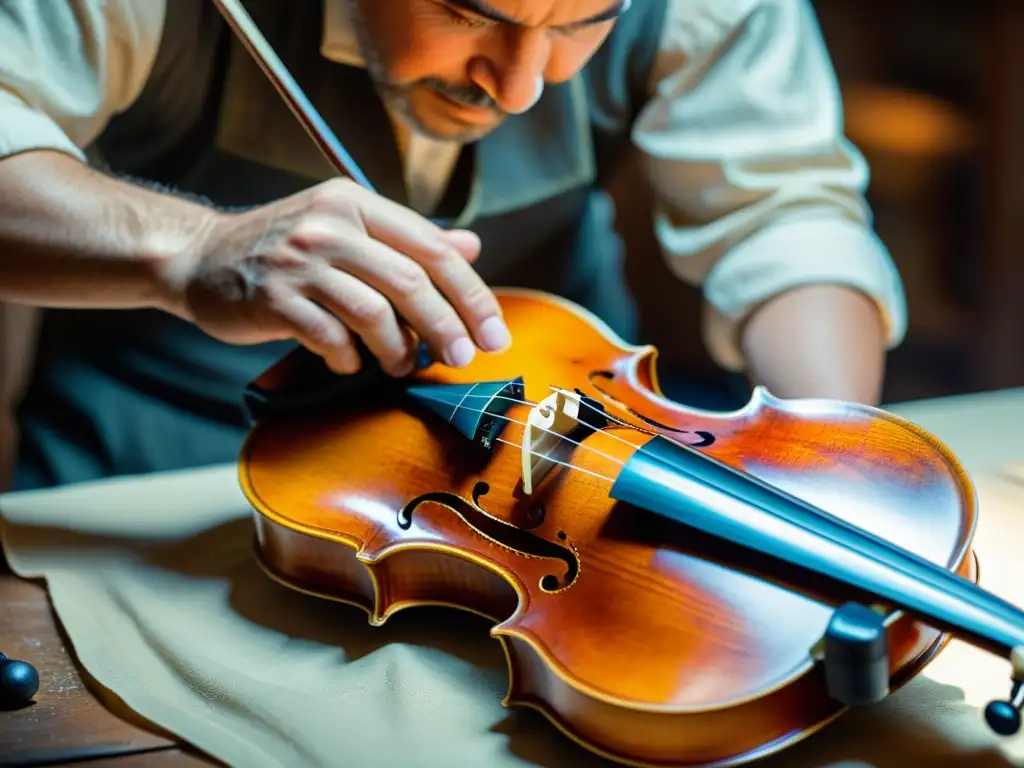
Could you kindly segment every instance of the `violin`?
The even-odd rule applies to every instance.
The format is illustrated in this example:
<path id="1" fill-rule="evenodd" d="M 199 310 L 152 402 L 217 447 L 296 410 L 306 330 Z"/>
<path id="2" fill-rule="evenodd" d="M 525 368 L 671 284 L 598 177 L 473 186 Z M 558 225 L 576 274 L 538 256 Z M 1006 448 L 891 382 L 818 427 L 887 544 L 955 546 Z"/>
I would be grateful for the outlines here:
<path id="1" fill-rule="evenodd" d="M 560 732 L 596 753 L 625 765 L 734 766 L 779 751 L 820 730 L 851 707 L 869 706 L 916 677 L 953 636 L 1009 660 L 1011 695 L 987 705 L 984 719 L 998 735 L 1016 734 L 1024 701 L 1024 612 L 978 586 L 979 563 L 972 549 L 978 505 L 970 476 L 949 448 L 922 428 L 880 409 L 833 400 L 779 400 L 759 386 L 745 408 L 729 413 L 703 412 L 666 399 L 658 385 L 656 348 L 626 344 L 597 317 L 562 297 L 503 287 L 496 291 L 514 343 L 506 352 L 480 355 L 465 369 L 446 368 L 422 344 L 415 372 L 401 379 L 386 376 L 367 352 L 358 373 L 338 377 L 316 356 L 299 348 L 248 385 L 244 401 L 253 421 L 238 462 L 240 484 L 255 514 L 255 558 L 270 577 L 296 590 L 361 607 L 376 627 L 400 610 L 441 604 L 486 616 L 508 660 L 509 686 L 503 704 L 538 709 Z M 325 131 L 235 0 L 214 0 L 312 134 Z M 351 161 L 319 136 L 341 170 Z"/>

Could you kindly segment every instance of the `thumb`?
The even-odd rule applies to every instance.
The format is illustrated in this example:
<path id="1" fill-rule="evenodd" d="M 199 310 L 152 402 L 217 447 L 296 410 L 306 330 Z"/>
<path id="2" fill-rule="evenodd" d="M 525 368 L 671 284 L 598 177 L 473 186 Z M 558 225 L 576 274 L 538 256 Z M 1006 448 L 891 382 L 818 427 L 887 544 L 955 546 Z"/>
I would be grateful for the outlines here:
<path id="1" fill-rule="evenodd" d="M 478 236 L 473 232 L 466 230 L 448 230 L 442 233 L 442 238 L 465 258 L 468 262 L 472 263 L 476 261 L 479 257 L 482 245 Z"/>

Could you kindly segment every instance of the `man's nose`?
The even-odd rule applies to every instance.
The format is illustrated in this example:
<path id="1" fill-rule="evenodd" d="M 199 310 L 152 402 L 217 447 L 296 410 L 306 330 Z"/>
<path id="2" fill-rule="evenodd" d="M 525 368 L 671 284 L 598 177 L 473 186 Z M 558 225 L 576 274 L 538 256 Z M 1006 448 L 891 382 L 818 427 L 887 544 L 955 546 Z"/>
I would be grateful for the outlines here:
<path id="1" fill-rule="evenodd" d="M 543 74 L 548 62 L 550 47 L 546 34 L 537 30 L 515 31 L 505 51 L 477 58 L 471 63 L 470 76 L 475 83 L 486 91 L 504 112 L 511 114 L 520 114 L 531 108 L 541 97 L 544 85 Z"/>

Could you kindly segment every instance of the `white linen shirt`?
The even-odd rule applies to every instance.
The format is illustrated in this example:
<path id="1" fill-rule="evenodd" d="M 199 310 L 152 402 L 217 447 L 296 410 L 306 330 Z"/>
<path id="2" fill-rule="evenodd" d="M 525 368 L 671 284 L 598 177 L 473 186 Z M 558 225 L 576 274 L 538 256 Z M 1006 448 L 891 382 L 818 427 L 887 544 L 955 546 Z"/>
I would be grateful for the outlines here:
<path id="1" fill-rule="evenodd" d="M 871 214 L 864 197 L 870 174 L 862 155 L 844 138 L 840 96 L 835 75 L 809 0 L 669 0 L 664 29 L 653 65 L 649 101 L 633 127 L 632 140 L 644 154 L 656 201 L 655 230 L 666 261 L 679 278 L 702 288 L 706 301 L 704 336 L 713 359 L 729 370 L 746 368 L 736 331 L 755 306 L 788 289 L 805 284 L 841 284 L 859 289 L 876 301 L 886 327 L 888 347 L 896 347 L 907 331 L 903 284 L 888 252 L 872 230 Z M 101 133 L 110 118 L 131 106 L 147 81 L 159 46 L 167 0 L 0 0 L 0 158 L 29 150 L 51 149 L 85 160 L 82 150 Z M 403 142 L 406 181 L 412 206 L 427 216 L 445 190 L 459 147 L 408 134 Z M 361 63 L 343 0 L 326 0 L 322 53 L 326 58 L 355 66 Z"/>

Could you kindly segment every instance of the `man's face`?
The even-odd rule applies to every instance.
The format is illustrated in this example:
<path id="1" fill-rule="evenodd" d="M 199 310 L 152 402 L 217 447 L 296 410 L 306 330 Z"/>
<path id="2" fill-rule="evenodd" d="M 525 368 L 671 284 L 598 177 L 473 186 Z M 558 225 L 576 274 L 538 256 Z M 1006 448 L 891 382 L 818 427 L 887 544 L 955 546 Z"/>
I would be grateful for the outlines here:
<path id="1" fill-rule="evenodd" d="M 463 142 L 476 140 L 494 130 L 508 115 L 524 112 L 538 100 L 544 83 L 558 84 L 575 76 L 605 39 L 629 0 L 390 0 L 350 0 L 366 63 L 383 99 L 402 116 L 413 130 L 434 138 Z"/>

